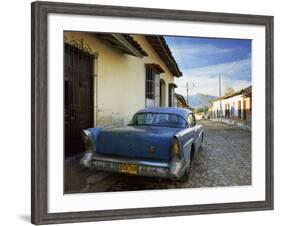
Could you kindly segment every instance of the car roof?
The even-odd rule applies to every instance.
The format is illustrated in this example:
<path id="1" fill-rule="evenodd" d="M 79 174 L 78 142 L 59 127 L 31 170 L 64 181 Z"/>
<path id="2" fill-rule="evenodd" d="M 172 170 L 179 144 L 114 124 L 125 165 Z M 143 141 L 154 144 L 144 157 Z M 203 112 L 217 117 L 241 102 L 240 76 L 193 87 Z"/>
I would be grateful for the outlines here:
<path id="1" fill-rule="evenodd" d="M 145 108 L 138 111 L 137 113 L 160 113 L 175 114 L 179 115 L 185 118 L 186 118 L 188 114 L 192 113 L 193 112 L 189 109 L 185 108 L 169 107 L 148 107 L 150 108 Z"/>

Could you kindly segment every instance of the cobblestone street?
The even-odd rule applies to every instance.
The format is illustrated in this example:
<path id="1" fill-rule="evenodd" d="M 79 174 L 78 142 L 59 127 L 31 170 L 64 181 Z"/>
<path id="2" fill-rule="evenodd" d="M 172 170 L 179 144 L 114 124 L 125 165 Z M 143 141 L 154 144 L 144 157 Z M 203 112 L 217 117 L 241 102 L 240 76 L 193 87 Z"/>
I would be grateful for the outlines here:
<path id="1" fill-rule="evenodd" d="M 210 187 L 225 186 L 251 185 L 251 132 L 247 131 L 235 126 L 232 126 L 217 122 L 202 120 L 197 123 L 203 125 L 206 134 L 204 143 L 202 147 L 198 152 L 193 163 L 192 170 L 188 182 L 177 182 L 165 179 L 142 177 L 101 172 L 90 170 L 81 169 L 79 165 L 79 158 L 68 159 L 65 164 L 65 193 L 88 192 L 125 191 L 136 190 L 149 190 L 156 189 Z"/>

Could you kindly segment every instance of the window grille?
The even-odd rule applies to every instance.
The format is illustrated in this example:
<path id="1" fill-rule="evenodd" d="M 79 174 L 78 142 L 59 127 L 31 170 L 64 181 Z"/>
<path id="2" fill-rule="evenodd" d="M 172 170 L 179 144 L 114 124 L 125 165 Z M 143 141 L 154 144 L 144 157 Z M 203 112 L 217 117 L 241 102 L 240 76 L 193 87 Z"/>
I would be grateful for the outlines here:
<path id="1" fill-rule="evenodd" d="M 170 85 L 169 88 L 169 104 L 168 102 L 169 105 L 168 106 L 170 107 L 174 107 L 174 87 Z"/>
<path id="2" fill-rule="evenodd" d="M 148 67 L 146 69 L 146 98 L 151 99 L 155 99 L 155 74 L 153 73 L 153 69 Z"/>
<path id="3" fill-rule="evenodd" d="M 69 156 L 84 151 L 83 141 L 81 135 L 81 129 L 92 127 L 94 118 L 93 117 L 93 83 L 94 63 L 95 55 L 83 41 L 79 41 L 72 40 L 64 43 L 64 137 L 65 156 Z"/>
<path id="4" fill-rule="evenodd" d="M 155 107 L 160 106 L 159 100 L 160 98 L 160 75 L 158 71 L 154 68 L 148 65 L 146 65 L 146 78 L 145 89 L 146 107 Z"/>

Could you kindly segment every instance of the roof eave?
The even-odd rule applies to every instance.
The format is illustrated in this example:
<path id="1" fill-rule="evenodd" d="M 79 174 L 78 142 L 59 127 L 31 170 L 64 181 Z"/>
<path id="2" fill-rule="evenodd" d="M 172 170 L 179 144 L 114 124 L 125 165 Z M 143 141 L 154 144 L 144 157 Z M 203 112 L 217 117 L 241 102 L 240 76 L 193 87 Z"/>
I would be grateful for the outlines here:
<path id="1" fill-rule="evenodd" d="M 146 37 L 149 42 L 153 48 L 159 56 L 164 62 L 165 63 L 172 74 L 172 75 L 176 77 L 180 77 L 182 76 L 182 72 L 180 71 L 176 62 L 163 36 L 151 36 L 147 35 Z"/>
<path id="2" fill-rule="evenodd" d="M 143 58 L 144 56 L 148 56 L 148 55 L 140 45 L 138 42 L 133 39 L 130 35 L 118 34 L 101 33 L 97 34 L 95 33 L 100 39 L 110 44 L 113 48 L 117 49 L 122 52 L 139 58 Z"/>
<path id="3" fill-rule="evenodd" d="M 144 54 L 142 53 L 131 44 L 122 34 L 112 34 L 113 37 L 120 42 L 123 46 L 127 48 L 129 52 L 131 52 L 132 55 L 140 58 L 144 57 Z"/>

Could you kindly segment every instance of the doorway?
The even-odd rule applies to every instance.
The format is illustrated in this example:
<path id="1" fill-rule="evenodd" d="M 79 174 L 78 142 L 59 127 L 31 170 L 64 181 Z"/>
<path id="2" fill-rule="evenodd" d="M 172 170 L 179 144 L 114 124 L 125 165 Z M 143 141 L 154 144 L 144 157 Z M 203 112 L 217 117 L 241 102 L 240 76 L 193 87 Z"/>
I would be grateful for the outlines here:
<path id="1" fill-rule="evenodd" d="M 84 151 L 84 147 L 81 134 L 82 130 L 93 126 L 93 83 L 94 61 L 94 56 L 72 45 L 65 43 L 64 48 L 64 146 L 65 156 L 73 155 Z"/>

